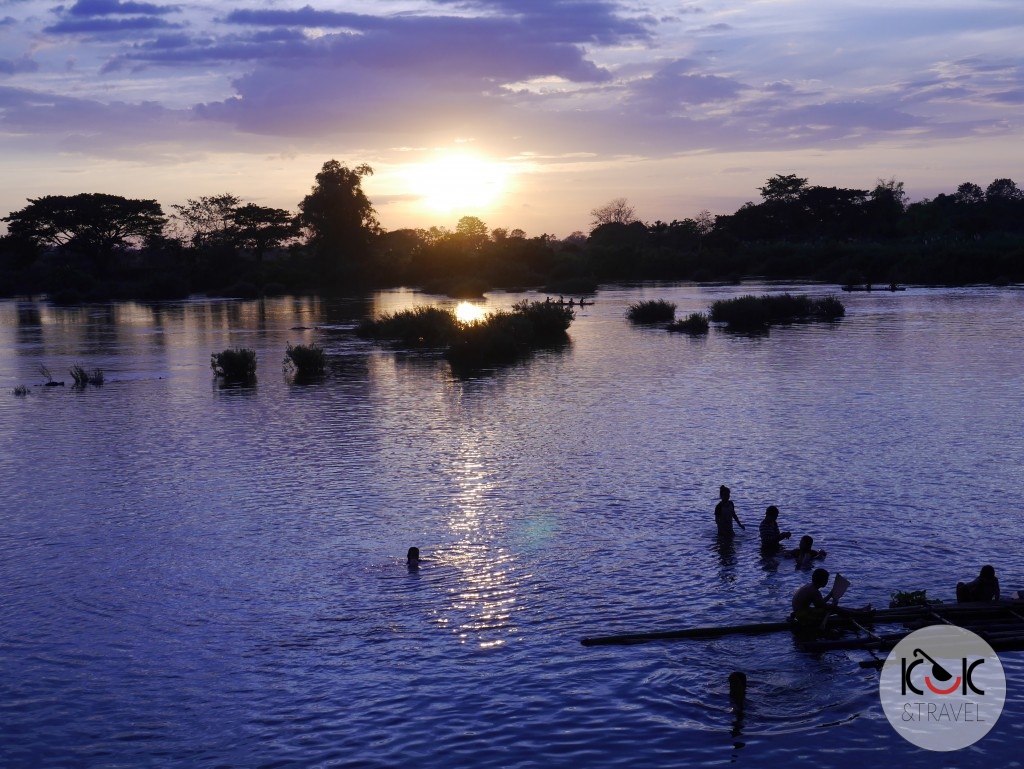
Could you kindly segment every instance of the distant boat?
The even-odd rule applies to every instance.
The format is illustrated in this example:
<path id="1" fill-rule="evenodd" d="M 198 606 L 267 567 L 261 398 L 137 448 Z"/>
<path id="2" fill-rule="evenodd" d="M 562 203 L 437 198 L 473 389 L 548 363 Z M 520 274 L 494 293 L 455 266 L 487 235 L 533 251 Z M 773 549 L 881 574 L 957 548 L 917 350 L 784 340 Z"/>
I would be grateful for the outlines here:
<path id="1" fill-rule="evenodd" d="M 905 287 L 899 286 L 895 283 L 891 283 L 886 286 L 878 286 L 876 287 L 869 283 L 861 285 L 848 285 L 842 286 L 842 291 L 853 292 L 891 291 L 889 292 L 906 291 Z"/>
<path id="2" fill-rule="evenodd" d="M 581 298 L 578 302 L 572 298 L 566 302 L 563 297 L 559 297 L 557 300 L 547 297 L 544 303 L 562 306 L 590 306 L 594 304 L 593 300 L 588 302 Z"/>

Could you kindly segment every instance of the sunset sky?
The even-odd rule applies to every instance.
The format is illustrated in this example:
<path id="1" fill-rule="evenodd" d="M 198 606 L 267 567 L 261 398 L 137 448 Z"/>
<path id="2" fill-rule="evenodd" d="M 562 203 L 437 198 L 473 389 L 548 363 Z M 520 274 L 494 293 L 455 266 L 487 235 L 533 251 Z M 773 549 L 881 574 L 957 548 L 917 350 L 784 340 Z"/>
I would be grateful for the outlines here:
<path id="1" fill-rule="evenodd" d="M 479 215 L 488 225 L 563 236 L 589 228 L 589 210 L 621 195 L 630 199 L 643 221 L 683 219 L 705 208 L 723 214 L 758 196 L 757 187 L 775 173 L 797 173 L 815 184 L 871 188 L 879 177 L 902 179 L 912 201 L 1007 175 L 1024 187 L 1024 1 L 1014 0 L 704 0 L 698 2 L 570 0 L 421 0 L 145 2 L 130 0 L 0 0 L 0 217 L 23 206 L 27 197 L 95 191 L 158 200 L 166 209 L 189 198 L 231 192 L 248 201 L 295 210 L 325 160 L 371 165 L 377 173 L 364 184 L 385 229 L 455 224 L 461 215 Z"/>

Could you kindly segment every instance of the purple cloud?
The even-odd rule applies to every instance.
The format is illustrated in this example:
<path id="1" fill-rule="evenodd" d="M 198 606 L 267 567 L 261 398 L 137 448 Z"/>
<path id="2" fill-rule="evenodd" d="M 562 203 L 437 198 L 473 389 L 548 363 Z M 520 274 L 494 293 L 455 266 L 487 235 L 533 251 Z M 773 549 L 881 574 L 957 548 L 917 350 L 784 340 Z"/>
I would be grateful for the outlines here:
<path id="1" fill-rule="evenodd" d="M 584 52 L 575 43 L 553 40 L 551 30 L 534 31 L 510 20 L 448 17 L 406 17 L 384 18 L 316 11 L 308 8 L 297 11 L 235 12 L 231 18 L 260 19 L 272 27 L 269 31 L 200 39 L 190 46 L 180 44 L 172 48 L 141 44 L 108 64 L 108 69 L 125 65 L 152 64 L 174 65 L 218 61 L 259 61 L 261 66 L 253 73 L 258 76 L 262 67 L 288 68 L 298 80 L 305 77 L 297 67 L 338 68 L 356 67 L 397 73 L 406 69 L 425 82 L 422 87 L 429 88 L 427 77 L 450 78 L 491 90 L 503 84 L 552 75 L 576 82 L 605 82 L 611 74 L 585 58 Z M 358 30 L 361 34 L 338 32 L 311 40 L 293 28 L 329 22 L 337 28 Z M 291 19 L 295 24 L 276 24 Z"/>
<path id="2" fill-rule="evenodd" d="M 72 16 L 83 16 L 88 17 L 118 15 L 165 15 L 179 11 L 181 6 L 169 5 L 162 6 L 149 3 L 117 0 L 79 0 L 66 12 Z"/>
<path id="3" fill-rule="evenodd" d="M 79 20 L 64 20 L 44 28 L 44 32 L 51 34 L 114 34 L 130 32 L 175 28 L 179 28 L 181 25 L 171 23 L 163 19 L 151 17 L 136 17 L 117 19 L 98 17 L 92 17 Z"/>
<path id="4" fill-rule="evenodd" d="M 430 16 L 374 16 L 334 11 L 317 10 L 308 5 L 296 10 L 243 9 L 232 11 L 223 19 L 224 23 L 254 26 L 296 26 L 308 28 L 347 29 L 363 32 L 390 32 L 394 34 L 446 34 L 454 31 L 464 35 L 479 34 L 490 36 L 507 35 L 520 39 L 551 42 L 612 44 L 632 40 L 649 39 L 653 18 L 629 19 L 615 15 L 613 4 L 598 2 L 555 2 L 521 2 L 469 3 L 472 8 L 502 11 L 507 15 L 470 17 Z"/>
<path id="5" fill-rule="evenodd" d="M 0 58 L 0 74 L 5 75 L 10 75 L 36 72 L 39 68 L 38 64 L 27 56 L 25 56 L 20 59 L 8 59 Z"/>
<path id="6" fill-rule="evenodd" d="M 631 102 L 644 105 L 653 112 L 670 112 L 686 105 L 700 105 L 734 98 L 749 87 L 733 79 L 715 75 L 694 72 L 696 65 L 691 59 L 681 59 L 666 65 L 652 76 L 632 84 Z"/>

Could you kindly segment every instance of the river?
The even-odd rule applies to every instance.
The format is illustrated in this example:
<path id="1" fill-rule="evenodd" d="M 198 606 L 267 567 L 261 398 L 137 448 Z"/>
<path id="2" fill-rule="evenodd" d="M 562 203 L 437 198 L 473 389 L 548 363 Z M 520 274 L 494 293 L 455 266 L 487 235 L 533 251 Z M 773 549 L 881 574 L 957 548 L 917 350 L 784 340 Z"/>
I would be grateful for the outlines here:
<path id="1" fill-rule="evenodd" d="M 764 335 L 736 335 L 716 326 L 703 338 L 634 326 L 623 317 L 630 302 L 656 298 L 674 301 L 682 317 L 721 298 L 773 290 L 825 296 L 826 286 L 745 284 L 741 286 L 643 285 L 602 289 L 576 316 L 567 345 L 500 370 L 456 377 L 438 354 L 394 351 L 356 338 L 351 329 L 364 315 L 450 300 L 395 289 L 357 301 L 289 298 L 58 307 L 35 301 L 0 301 L 0 767 L 651 767 L 712 766 L 1017 766 L 1024 729 L 1024 654 L 1002 654 L 1010 695 L 1000 721 L 982 741 L 952 756 L 920 750 L 896 735 L 882 712 L 869 652 L 800 653 L 789 634 L 587 648 L 583 636 L 779 619 L 807 574 L 759 553 L 756 528 L 768 504 L 780 506 L 782 528 L 813 535 L 829 568 L 851 579 L 845 604 L 886 606 L 894 590 L 921 590 L 952 602 L 954 585 L 992 562 L 1006 592 L 1024 587 L 1021 462 L 1024 451 L 1024 290 L 1018 287 L 840 294 L 848 313 L 838 322 L 776 327 Z M 223 388 L 211 377 L 210 354 L 237 345 L 257 350 L 259 380 L 251 387 Z M 330 366 L 322 382 L 296 385 L 281 367 L 288 343 L 324 347 Z M 730 486 L 744 530 L 728 548 L 716 541 L 712 513 L 721 483 Z M 746 671 L 751 686 L 743 715 L 731 708 L 726 677 L 732 670 Z M 103 370 L 104 385 L 71 388 L 69 366 Z M 477 304 L 494 309 L 544 295 L 496 293 Z M 426 560 L 412 572 L 404 562 L 408 546 L 419 546 Z"/>

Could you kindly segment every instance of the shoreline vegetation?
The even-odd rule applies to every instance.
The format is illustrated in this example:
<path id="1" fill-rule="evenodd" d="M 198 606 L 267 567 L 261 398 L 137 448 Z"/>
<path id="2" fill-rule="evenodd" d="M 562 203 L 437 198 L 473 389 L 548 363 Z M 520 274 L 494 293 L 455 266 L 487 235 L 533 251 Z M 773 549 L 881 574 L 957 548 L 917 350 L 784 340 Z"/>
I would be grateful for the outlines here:
<path id="1" fill-rule="evenodd" d="M 760 202 L 749 202 L 733 213 L 714 216 L 708 210 L 682 220 L 642 222 L 624 197 L 591 211 L 592 229 L 559 238 L 547 233 L 531 237 L 520 229 L 490 228 L 477 216 L 462 216 L 454 227 L 384 231 L 360 184 L 374 170 L 364 164 L 351 169 L 332 159 L 323 165 L 310 191 L 292 211 L 255 205 L 229 193 L 190 199 L 165 211 L 158 202 L 98 193 L 44 196 L 3 217 L 8 233 L 0 237 L 0 296 L 46 296 L 57 305 L 121 299 L 148 301 L 181 299 L 194 294 L 242 298 L 298 294 L 353 295 L 380 288 L 404 286 L 459 298 L 477 298 L 487 290 L 539 288 L 554 294 L 587 295 L 601 284 L 651 280 L 736 283 L 744 279 L 816 281 L 851 290 L 899 290 L 902 285 L 1006 284 L 1024 282 L 1024 194 L 1010 178 L 996 179 L 986 188 L 967 182 L 934 198 L 909 203 L 900 181 L 879 179 L 872 190 L 814 186 L 797 175 L 775 175 L 759 188 Z"/>

